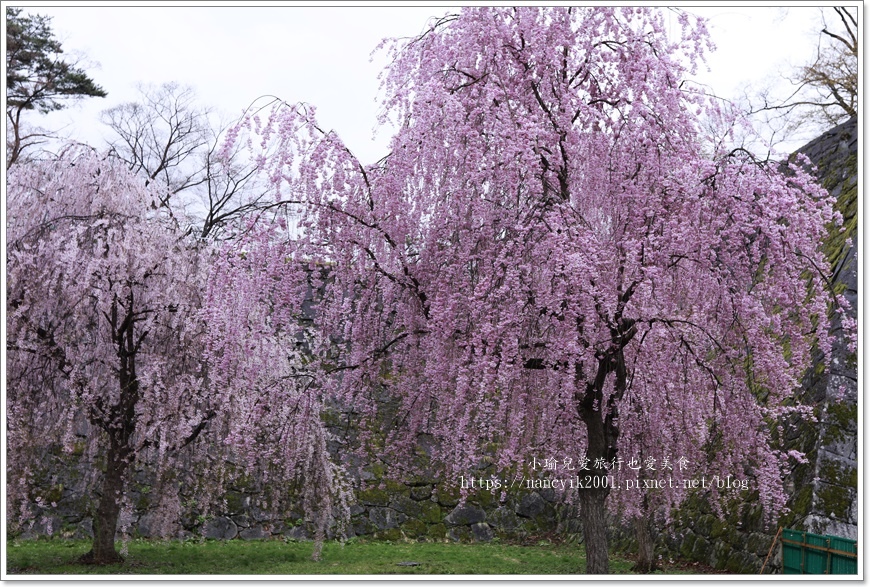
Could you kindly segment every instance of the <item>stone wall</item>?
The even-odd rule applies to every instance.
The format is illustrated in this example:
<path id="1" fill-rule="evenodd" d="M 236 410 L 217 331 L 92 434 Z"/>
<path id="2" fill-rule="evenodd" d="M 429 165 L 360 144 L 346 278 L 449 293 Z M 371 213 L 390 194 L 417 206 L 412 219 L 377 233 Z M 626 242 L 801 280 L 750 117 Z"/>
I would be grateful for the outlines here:
<path id="1" fill-rule="evenodd" d="M 809 500 L 805 497 L 795 521 L 801 528 L 815 533 L 835 535 L 853 539 L 858 537 L 857 512 L 857 356 L 847 350 L 838 319 L 833 330 L 837 335 L 832 353 L 832 365 L 829 373 L 814 372 L 808 375 L 805 384 L 805 401 L 817 406 L 819 422 L 810 450 L 811 466 L 794 486 L 809 493 Z M 826 188 L 838 201 L 838 208 L 844 218 L 845 233 L 832 235 L 827 246 L 827 254 L 833 265 L 835 286 L 851 303 L 851 318 L 857 318 L 857 239 L 857 163 L 858 151 L 857 119 L 853 118 L 811 142 L 801 149 L 819 168 L 818 176 Z M 851 245 L 846 243 L 847 237 L 852 239 Z"/>
<path id="2" fill-rule="evenodd" d="M 511 540 L 557 534 L 563 537 L 575 536 L 581 531 L 573 507 L 563 504 L 553 490 L 525 490 L 511 491 L 504 495 L 483 490 L 472 490 L 462 499 L 459 484 L 428 479 L 400 482 L 386 478 L 381 467 L 372 466 L 356 473 L 357 481 L 363 481 L 364 488 L 355 492 L 356 502 L 351 506 L 349 523 L 342 531 L 346 537 L 365 536 L 386 540 L 487 541 L 497 538 Z M 313 537 L 313 525 L 305 519 L 301 511 L 289 511 L 277 515 L 260 503 L 262 492 L 253 484 L 233 487 L 223 495 L 225 504 L 209 515 L 203 515 L 183 492 L 181 501 L 189 504 L 171 533 L 172 537 L 181 539 L 199 537 L 224 540 L 276 538 L 307 541 Z M 39 492 L 45 503 L 55 503 L 56 507 L 40 508 L 33 525 L 14 535 L 25 539 L 48 535 L 76 538 L 92 538 L 92 524 L 89 515 L 89 497 L 76 489 L 76 481 L 82 472 L 71 465 L 66 471 L 58 470 Z M 136 471 L 128 492 L 134 510 L 120 519 L 130 537 L 154 538 L 160 535 L 161 529 L 153 479 L 147 471 Z M 329 538 L 336 538 L 339 530 L 333 526 L 328 533 Z"/>

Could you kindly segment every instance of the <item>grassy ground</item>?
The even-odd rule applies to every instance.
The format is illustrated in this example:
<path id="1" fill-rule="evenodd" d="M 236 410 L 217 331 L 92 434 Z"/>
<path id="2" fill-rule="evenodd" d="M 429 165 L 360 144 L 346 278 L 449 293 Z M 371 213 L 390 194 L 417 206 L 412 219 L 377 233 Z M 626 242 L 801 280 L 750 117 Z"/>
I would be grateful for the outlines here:
<path id="1" fill-rule="evenodd" d="M 344 544 L 332 542 L 325 544 L 321 562 L 310 561 L 313 546 L 311 542 L 255 541 L 156 541 L 134 540 L 128 544 L 128 554 L 124 563 L 104 566 L 89 566 L 77 564 L 75 559 L 89 550 L 90 542 L 53 539 L 32 541 L 11 540 L 7 544 L 7 571 L 8 575 L 27 574 L 187 574 L 207 575 L 216 574 L 239 575 L 271 574 L 290 575 L 339 574 L 561 574 L 578 574 L 586 563 L 582 546 L 546 544 L 527 546 L 500 544 L 396 543 L 361 540 L 352 540 Z M 633 562 L 623 558 L 611 557 L 611 573 L 629 573 Z M 670 569 L 665 572 L 694 572 L 690 570 Z M 410 566 L 398 563 L 419 563 Z"/>

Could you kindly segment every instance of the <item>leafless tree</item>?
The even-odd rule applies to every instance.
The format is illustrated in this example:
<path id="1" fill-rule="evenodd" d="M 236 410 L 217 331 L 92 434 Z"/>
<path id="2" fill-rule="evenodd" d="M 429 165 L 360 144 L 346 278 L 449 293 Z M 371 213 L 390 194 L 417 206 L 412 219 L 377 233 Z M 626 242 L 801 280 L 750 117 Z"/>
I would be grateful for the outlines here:
<path id="1" fill-rule="evenodd" d="M 809 95 L 805 101 L 807 105 L 817 107 L 822 119 L 830 124 L 835 124 L 858 114 L 858 7 L 833 7 L 837 19 L 828 19 L 823 11 L 823 25 L 814 63 L 800 68 L 798 76 L 791 81 L 798 86 L 798 91 L 805 89 L 809 90 Z M 826 20 L 832 20 L 831 25 Z"/>
<path id="2" fill-rule="evenodd" d="M 126 162 L 132 171 L 145 175 L 149 182 L 158 181 L 165 185 L 167 191 L 161 204 L 167 205 L 173 195 L 202 183 L 204 179 L 195 156 L 208 142 L 208 111 L 196 105 L 196 94 L 192 88 L 173 83 L 167 83 L 160 86 L 139 86 L 141 101 L 124 103 L 102 112 L 100 120 L 114 131 L 116 138 L 109 143 L 116 155 Z"/>
<path id="3" fill-rule="evenodd" d="M 221 156 L 219 152 L 223 138 L 223 132 L 213 132 L 212 139 L 202 154 L 201 159 L 206 180 L 200 190 L 199 200 L 204 211 L 199 238 L 215 237 L 232 221 L 251 211 L 268 208 L 266 200 L 267 189 L 258 183 L 258 168 L 245 158 L 239 147 L 232 151 Z"/>
<path id="4" fill-rule="evenodd" d="M 761 115 L 773 134 L 783 137 L 791 136 L 801 129 L 815 135 L 858 114 L 859 98 L 858 69 L 858 7 L 847 7 L 821 8 L 821 19 L 815 56 L 811 63 L 796 68 L 787 78 L 791 87 L 789 95 L 784 98 L 770 90 L 764 90 L 748 100 L 750 114 Z"/>
<path id="5" fill-rule="evenodd" d="M 176 210 L 184 210 L 201 238 L 216 237 L 224 227 L 245 213 L 263 206 L 267 190 L 260 184 L 256 166 L 239 151 L 221 153 L 224 132 L 228 126 L 220 122 L 211 110 L 198 104 L 196 93 L 192 88 L 172 82 L 157 86 L 139 86 L 141 100 L 118 105 L 103 112 L 100 119 L 115 133 L 110 143 L 112 150 L 135 172 L 144 176 L 147 182 L 159 182 L 162 186 L 160 201 L 154 204 Z"/>

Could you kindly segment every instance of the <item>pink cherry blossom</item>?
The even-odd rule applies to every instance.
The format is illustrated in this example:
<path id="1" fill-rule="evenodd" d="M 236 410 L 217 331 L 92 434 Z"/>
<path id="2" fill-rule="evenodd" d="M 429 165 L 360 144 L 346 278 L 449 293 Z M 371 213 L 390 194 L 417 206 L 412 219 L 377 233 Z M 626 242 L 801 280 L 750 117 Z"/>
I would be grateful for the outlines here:
<path id="1" fill-rule="evenodd" d="M 735 125 L 728 113 L 683 82 L 710 46 L 703 22 L 680 15 L 681 34 L 667 35 L 663 13 L 646 8 L 471 8 L 436 21 L 420 37 L 386 44 L 393 61 L 383 75 L 384 119 L 399 123 L 387 158 L 363 167 L 335 133 L 322 129 L 309 106 L 274 103 L 267 120 L 240 123 L 270 155 L 262 161 L 280 201 L 293 202 L 301 232 L 293 238 L 262 230 L 256 247 L 259 266 L 247 268 L 244 289 L 279 288 L 291 295 L 238 295 L 242 313 L 270 312 L 269 338 L 297 324 L 301 287 L 318 290 L 310 371 L 325 396 L 355 408 L 375 427 L 377 398 L 387 394 L 401 403 L 384 446 L 398 477 L 412 471 L 417 439 L 426 434 L 436 439 L 431 456 L 445 474 L 457 476 L 488 453 L 500 470 L 512 469 L 539 453 L 607 459 L 683 457 L 696 468 L 673 476 L 718 475 L 751 481 L 770 516 L 784 508 L 783 463 L 771 443 L 770 425 L 793 408 L 793 395 L 816 347 L 827 354 L 828 301 L 819 244 L 832 217 L 832 200 L 800 167 L 758 160 L 742 148 L 706 141 L 699 118 Z M 643 513 L 643 494 L 594 489 L 579 492 L 590 572 L 607 572 L 605 506 L 630 517 Z M 663 512 L 681 502 L 687 490 L 666 491 L 656 504 Z M 297 266 L 313 263 L 325 268 L 315 287 Z M 729 498 L 713 490 L 711 498 L 719 504 Z"/>

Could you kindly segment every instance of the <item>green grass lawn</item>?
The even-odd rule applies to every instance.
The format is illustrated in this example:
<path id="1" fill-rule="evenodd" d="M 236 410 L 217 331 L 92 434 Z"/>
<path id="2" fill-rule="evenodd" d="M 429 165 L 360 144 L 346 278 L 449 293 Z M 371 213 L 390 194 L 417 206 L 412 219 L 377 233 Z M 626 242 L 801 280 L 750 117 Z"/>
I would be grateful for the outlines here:
<path id="1" fill-rule="evenodd" d="M 333 542 L 325 544 L 321 562 L 310 561 L 313 544 L 309 542 L 259 541 L 159 541 L 131 540 L 125 563 L 103 566 L 78 565 L 75 559 L 89 550 L 90 542 L 80 540 L 44 539 L 32 541 L 12 540 L 7 543 L 7 574 L 150 574 L 245 575 L 268 574 L 294 575 L 337 574 L 541 574 L 578 574 L 586 564 L 583 546 L 544 543 L 534 546 L 498 544 L 413 543 L 351 540 L 344 544 Z M 630 573 L 632 561 L 612 555 L 610 564 L 612 573 Z M 399 565 L 411 562 L 418 565 Z"/>

